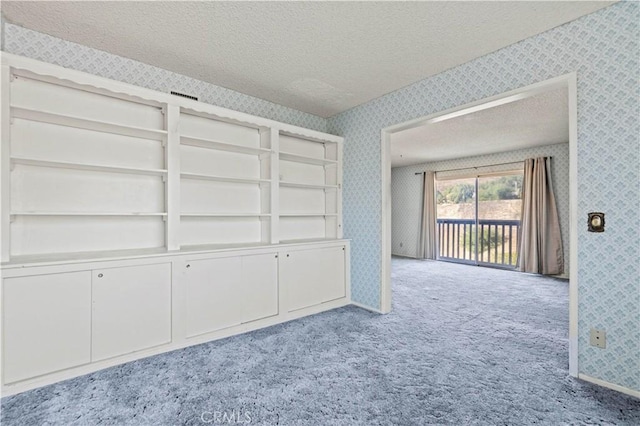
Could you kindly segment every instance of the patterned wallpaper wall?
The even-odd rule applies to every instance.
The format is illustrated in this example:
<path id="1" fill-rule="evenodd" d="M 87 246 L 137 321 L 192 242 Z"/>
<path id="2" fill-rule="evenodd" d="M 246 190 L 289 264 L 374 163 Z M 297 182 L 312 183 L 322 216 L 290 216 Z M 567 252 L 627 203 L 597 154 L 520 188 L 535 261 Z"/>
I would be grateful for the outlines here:
<path id="1" fill-rule="evenodd" d="M 568 277 L 570 268 L 569 249 L 569 143 L 565 143 L 501 153 L 434 162 L 397 168 L 392 169 L 391 187 L 392 201 L 392 254 L 410 257 L 416 257 L 418 248 L 418 238 L 421 220 L 422 176 L 414 173 L 425 171 L 434 171 L 483 166 L 520 161 L 534 157 L 551 156 L 553 186 L 560 220 L 565 262 L 565 272 L 564 276 Z M 498 167 L 482 167 L 481 172 L 487 172 L 513 169 L 513 165 Z"/>
<path id="2" fill-rule="evenodd" d="M 581 373 L 640 391 L 640 241 L 637 230 L 640 226 L 639 156 L 640 152 L 640 25 L 640 3 L 620 2 L 602 10 L 416 83 L 333 117 L 329 121 L 329 129 L 345 136 L 344 205 L 344 237 L 352 239 L 352 297 L 354 301 L 377 308 L 380 304 L 381 220 L 381 162 L 380 135 L 383 128 L 575 71 L 578 77 L 578 211 L 579 369 Z M 606 212 L 606 233 L 587 233 L 586 218 L 589 211 Z M 604 328 L 607 332 L 607 350 L 589 346 L 589 327 Z"/>
<path id="3" fill-rule="evenodd" d="M 290 124 L 321 131 L 326 131 L 326 119 L 289 108 L 267 101 L 166 70 L 123 57 L 111 54 L 4 22 L 3 47 L 4 51 L 123 82 L 167 93 L 172 90 L 196 96 L 203 102 Z"/>

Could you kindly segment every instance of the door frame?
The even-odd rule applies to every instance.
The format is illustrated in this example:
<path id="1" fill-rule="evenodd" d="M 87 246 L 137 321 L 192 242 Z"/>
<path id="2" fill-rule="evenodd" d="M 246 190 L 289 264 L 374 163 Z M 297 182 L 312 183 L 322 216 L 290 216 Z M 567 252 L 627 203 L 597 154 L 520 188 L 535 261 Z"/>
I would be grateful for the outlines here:
<path id="1" fill-rule="evenodd" d="M 460 106 L 383 128 L 381 132 L 381 186 L 382 194 L 381 231 L 381 268 L 380 311 L 388 314 L 391 310 L 392 293 L 391 278 L 391 134 L 420 126 L 435 120 L 439 121 L 468 114 L 530 97 L 544 92 L 563 87 L 568 88 L 569 148 L 570 210 L 569 217 L 570 228 L 569 317 L 569 374 L 574 377 L 578 376 L 578 251 L 577 224 L 577 194 L 578 188 L 577 163 L 577 73 L 573 72 Z"/>

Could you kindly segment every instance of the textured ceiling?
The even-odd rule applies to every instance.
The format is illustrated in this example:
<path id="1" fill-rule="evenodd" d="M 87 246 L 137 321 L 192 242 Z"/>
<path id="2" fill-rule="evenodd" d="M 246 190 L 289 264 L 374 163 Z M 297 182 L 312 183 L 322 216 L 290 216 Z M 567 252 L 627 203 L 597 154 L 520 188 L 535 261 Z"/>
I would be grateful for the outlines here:
<path id="1" fill-rule="evenodd" d="M 309 113 L 328 117 L 410 84 L 607 6 L 613 2 L 242 2 L 144 2 L 122 1 L 100 2 L 20 2 L 3 0 L 0 5 L 8 21 L 31 29 L 166 69 Z"/>
<path id="2" fill-rule="evenodd" d="M 464 151 L 464 157 L 490 154 L 566 142 L 569 140 L 568 105 L 568 93 L 566 88 L 551 91 L 491 108 L 392 134 L 391 147 L 392 167 L 396 167 L 449 159 L 459 158 Z"/>

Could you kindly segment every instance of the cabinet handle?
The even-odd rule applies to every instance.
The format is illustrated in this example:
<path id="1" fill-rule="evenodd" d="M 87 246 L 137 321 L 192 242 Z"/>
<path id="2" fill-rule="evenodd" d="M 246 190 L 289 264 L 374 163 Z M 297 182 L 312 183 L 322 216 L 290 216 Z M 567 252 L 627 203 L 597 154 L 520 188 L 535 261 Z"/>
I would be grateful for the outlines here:
<path id="1" fill-rule="evenodd" d="M 290 257 L 290 255 L 288 254 L 285 256 Z"/>
<path id="2" fill-rule="evenodd" d="M 276 253 L 275 258 L 278 258 L 278 255 Z"/>
<path id="3" fill-rule="evenodd" d="M 192 265 L 188 264 L 187 263 L 186 268 L 190 268 L 191 266 Z"/>
<path id="4" fill-rule="evenodd" d="M 98 278 L 102 278 L 103 276 L 102 272 L 101 274 L 100 272 L 98 275 Z"/>

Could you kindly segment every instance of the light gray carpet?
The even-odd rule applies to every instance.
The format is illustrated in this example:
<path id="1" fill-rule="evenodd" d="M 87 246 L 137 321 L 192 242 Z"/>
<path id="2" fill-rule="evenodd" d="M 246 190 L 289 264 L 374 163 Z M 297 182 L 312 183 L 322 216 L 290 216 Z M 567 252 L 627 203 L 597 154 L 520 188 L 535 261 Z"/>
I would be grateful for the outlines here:
<path id="1" fill-rule="evenodd" d="M 272 425 L 415 425 L 438 424 L 467 425 L 640 425 L 640 400 L 567 377 L 568 286 L 567 282 L 511 272 L 438 262 L 393 259 L 394 312 L 384 317 L 352 306 L 262 330 L 138 361 L 1 400 L 1 425 L 177 425 L 220 424 L 230 420 Z"/>

